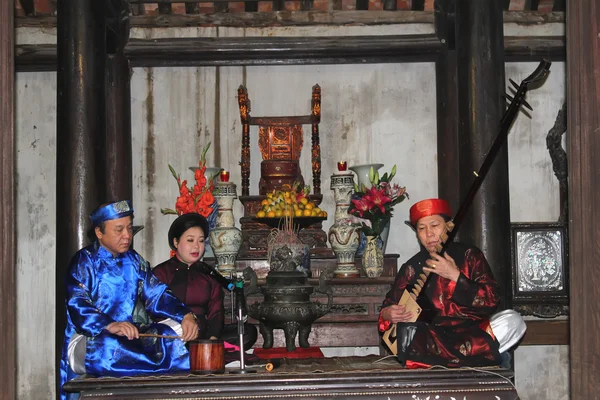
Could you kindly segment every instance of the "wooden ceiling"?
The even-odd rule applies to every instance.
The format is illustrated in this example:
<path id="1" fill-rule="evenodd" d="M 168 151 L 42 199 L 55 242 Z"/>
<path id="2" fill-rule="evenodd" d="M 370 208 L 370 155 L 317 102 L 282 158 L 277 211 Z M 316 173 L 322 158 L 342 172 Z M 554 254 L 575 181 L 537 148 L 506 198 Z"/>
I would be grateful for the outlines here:
<path id="1" fill-rule="evenodd" d="M 261 12 L 307 10 L 325 11 L 332 10 L 382 10 L 386 1 L 388 4 L 394 0 L 274 0 L 269 1 L 255 0 L 243 2 L 228 0 L 216 0 L 212 2 L 194 2 L 190 0 L 178 1 L 170 0 L 158 2 L 150 0 L 129 0 L 130 14 L 136 15 L 185 14 L 208 14 L 218 12 L 233 12 L 256 11 Z M 540 13 L 561 12 L 566 10 L 566 0 L 502 0 L 505 11 L 531 11 Z M 17 17 L 47 17 L 56 15 L 56 0 L 15 0 L 15 13 Z M 434 0 L 396 0 L 396 10 L 434 11 Z"/>

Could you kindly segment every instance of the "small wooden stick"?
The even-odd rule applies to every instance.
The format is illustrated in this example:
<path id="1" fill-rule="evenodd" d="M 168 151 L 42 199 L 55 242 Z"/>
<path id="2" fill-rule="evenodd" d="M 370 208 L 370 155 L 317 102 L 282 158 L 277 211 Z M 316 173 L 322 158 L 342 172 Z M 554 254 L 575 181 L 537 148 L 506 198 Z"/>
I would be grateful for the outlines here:
<path id="1" fill-rule="evenodd" d="M 163 335 L 155 334 L 141 333 L 140 332 L 139 337 L 152 337 L 157 338 L 176 339 L 183 339 L 179 336 L 175 336 Z"/>

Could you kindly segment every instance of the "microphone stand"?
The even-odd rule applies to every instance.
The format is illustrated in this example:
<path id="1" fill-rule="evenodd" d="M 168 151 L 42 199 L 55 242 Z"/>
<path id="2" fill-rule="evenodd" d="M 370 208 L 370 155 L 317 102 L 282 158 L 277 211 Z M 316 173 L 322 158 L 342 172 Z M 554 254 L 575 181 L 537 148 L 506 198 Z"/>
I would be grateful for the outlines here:
<path id="1" fill-rule="evenodd" d="M 230 276 L 231 279 L 226 278 L 212 266 L 207 264 L 204 264 L 207 273 L 213 277 L 226 289 L 231 292 L 232 318 L 232 324 L 234 311 L 235 309 L 237 312 L 237 325 L 239 338 L 240 358 L 240 370 L 231 370 L 228 372 L 238 374 L 253 373 L 258 372 L 255 370 L 250 370 L 245 368 L 244 351 L 244 344 L 243 340 L 244 332 L 244 321 L 245 317 L 244 312 L 246 305 L 244 293 L 244 283 L 243 279 L 233 279 L 233 271 Z"/>
<path id="2" fill-rule="evenodd" d="M 230 373 L 237 374 L 256 373 L 257 371 L 253 369 L 246 369 L 244 354 L 245 356 L 244 341 L 244 320 L 245 318 L 244 311 L 246 307 L 245 297 L 243 288 L 244 284 L 243 280 L 236 280 L 234 289 L 231 291 L 235 300 L 235 306 L 237 313 L 237 325 L 239 338 L 240 360 L 240 370 L 231 370 Z M 232 319 L 233 317 L 233 311 L 232 313 Z"/>

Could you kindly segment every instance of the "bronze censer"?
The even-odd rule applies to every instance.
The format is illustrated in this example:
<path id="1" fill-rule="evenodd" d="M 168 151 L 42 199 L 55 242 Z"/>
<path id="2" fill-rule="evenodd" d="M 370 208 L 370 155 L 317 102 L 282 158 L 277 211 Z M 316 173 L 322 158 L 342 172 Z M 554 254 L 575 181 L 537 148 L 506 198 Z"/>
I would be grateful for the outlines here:
<path id="1" fill-rule="evenodd" d="M 260 303 L 255 303 L 248 306 L 248 315 L 259 321 L 259 329 L 264 341 L 263 348 L 268 349 L 273 348 L 273 329 L 280 329 L 284 330 L 287 352 L 293 352 L 296 348 L 295 341 L 297 334 L 300 347 L 306 348 L 310 346 L 308 340 L 311 330 L 312 323 L 329 312 L 333 303 L 332 289 L 326 286 L 325 273 L 320 274 L 319 286 L 315 288 L 307 282 L 310 266 L 305 264 L 310 263 L 310 249 L 298 239 L 292 240 L 294 233 L 284 229 L 276 233 L 288 238 L 284 241 L 271 239 L 269 251 L 270 271 L 267 276 L 265 285 L 258 287 L 256 273 L 250 268 L 245 269 L 245 278 L 250 280 L 250 285 L 247 294 L 262 293 L 264 301 Z M 313 292 L 326 294 L 328 298 L 327 304 L 322 304 L 316 301 L 311 301 L 310 297 Z"/>

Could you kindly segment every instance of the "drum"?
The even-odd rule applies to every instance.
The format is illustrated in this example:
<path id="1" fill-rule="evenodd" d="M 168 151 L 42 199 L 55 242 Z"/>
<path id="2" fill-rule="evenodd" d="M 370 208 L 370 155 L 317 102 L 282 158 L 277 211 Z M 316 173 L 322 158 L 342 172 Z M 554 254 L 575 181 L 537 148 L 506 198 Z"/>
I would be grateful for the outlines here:
<path id="1" fill-rule="evenodd" d="M 192 373 L 201 374 L 219 374 L 224 373 L 225 369 L 224 344 L 223 340 L 210 340 L 195 340 L 188 343 L 190 358 L 190 369 Z"/>

